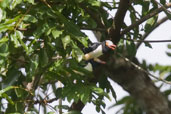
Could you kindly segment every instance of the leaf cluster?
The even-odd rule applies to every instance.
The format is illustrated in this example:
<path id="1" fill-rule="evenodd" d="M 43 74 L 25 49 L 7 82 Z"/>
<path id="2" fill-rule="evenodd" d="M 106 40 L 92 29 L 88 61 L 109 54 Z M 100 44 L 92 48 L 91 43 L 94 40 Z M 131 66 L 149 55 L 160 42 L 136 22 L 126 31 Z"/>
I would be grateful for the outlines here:
<path id="1" fill-rule="evenodd" d="M 87 12 L 85 12 L 81 6 L 81 4 L 87 4 L 89 8 L 97 8 L 101 6 L 101 2 L 95 0 L 91 1 L 79 1 L 75 0 L 71 2 L 66 0 L 61 1 L 59 0 L 51 0 L 47 1 L 39 0 L 4 0 L 0 2 L 0 73 L 0 88 L 1 112 L 10 113 L 37 113 L 40 111 L 34 107 L 37 103 L 44 107 L 45 114 L 47 113 L 46 108 L 48 106 L 48 102 L 52 102 L 61 99 L 65 100 L 66 99 L 70 102 L 77 102 L 80 100 L 85 104 L 88 102 L 92 102 L 98 107 L 97 111 L 101 111 L 101 106 L 105 107 L 103 100 L 105 96 L 110 99 L 108 94 L 110 90 L 109 88 L 108 91 L 102 90 L 107 87 L 102 88 L 88 81 L 93 78 L 93 74 L 83 68 L 84 62 L 82 60 L 84 55 L 81 48 L 88 46 L 89 39 L 81 30 L 82 27 L 91 27 L 95 28 L 97 25 Z M 50 91 L 55 94 L 55 98 L 49 96 L 48 93 Z M 63 87 L 55 86 L 58 82 L 62 83 Z M 49 90 L 49 84 L 53 88 Z M 5 100 L 6 106 L 4 103 Z"/>

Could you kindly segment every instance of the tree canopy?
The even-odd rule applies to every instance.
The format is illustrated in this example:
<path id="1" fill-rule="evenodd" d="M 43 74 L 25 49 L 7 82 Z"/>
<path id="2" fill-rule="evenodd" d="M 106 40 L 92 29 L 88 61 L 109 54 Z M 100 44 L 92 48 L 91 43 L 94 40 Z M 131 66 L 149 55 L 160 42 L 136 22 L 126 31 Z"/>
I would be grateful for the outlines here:
<path id="1" fill-rule="evenodd" d="M 163 92 L 159 91 L 162 86 L 171 84 L 171 66 L 163 66 L 159 64 L 152 65 L 145 62 L 140 63 L 135 56 L 139 47 L 143 43 L 151 49 L 151 42 L 171 42 L 171 40 L 163 41 L 162 39 L 158 41 L 146 41 L 147 36 L 163 23 L 171 19 L 171 13 L 168 8 L 171 8 L 171 0 L 119 0 L 43 0 L 0 0 L 0 101 L 0 113 L 11 114 L 36 114 L 40 112 L 40 108 L 36 107 L 42 107 L 44 113 L 52 114 L 64 111 L 69 114 L 80 114 L 86 103 L 92 103 L 96 106 L 96 111 L 105 114 L 104 109 L 106 105 L 103 98 L 111 99 L 108 93 L 112 93 L 112 97 L 116 99 L 116 94 L 111 84 L 108 79 L 115 81 L 127 91 L 130 95 L 116 102 L 112 107 L 123 104 L 121 109 L 117 113 L 132 114 L 161 114 L 171 114 L 171 105 L 169 97 L 171 90 L 169 89 Z M 99 41 L 103 41 L 109 39 L 113 41 L 117 46 L 117 51 L 105 54 L 100 58 L 108 64 L 98 66 L 92 73 L 83 68 L 84 60 L 83 61 L 84 54 L 82 49 L 90 44 L 89 37 L 82 30 L 89 30 L 93 32 Z M 72 105 L 62 105 L 61 102 L 66 99 Z M 161 19 L 158 17 L 161 12 L 165 12 L 165 16 Z M 162 82 L 160 87 L 156 87 L 154 83 L 159 81 Z M 158 77 L 149 72 L 160 72 Z M 125 17 L 129 18 L 130 24 L 124 21 Z M 60 102 L 52 106 L 50 104 L 58 100 Z M 167 56 L 171 56 L 171 52 L 167 52 Z M 140 7 L 140 12 L 135 8 Z M 171 45 L 168 45 L 168 49 L 171 49 Z M 111 11 L 116 13 L 110 14 Z M 61 83 L 60 87 L 57 83 Z M 152 79 L 156 80 L 153 83 Z"/>

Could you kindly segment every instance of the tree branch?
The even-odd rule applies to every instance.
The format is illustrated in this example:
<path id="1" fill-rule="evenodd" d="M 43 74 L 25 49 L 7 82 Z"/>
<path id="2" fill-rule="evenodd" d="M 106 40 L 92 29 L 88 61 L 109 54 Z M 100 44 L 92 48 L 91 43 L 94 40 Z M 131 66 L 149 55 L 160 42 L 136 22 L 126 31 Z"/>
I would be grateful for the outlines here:
<path id="1" fill-rule="evenodd" d="M 41 69 L 43 70 L 37 69 L 37 71 L 34 76 L 34 78 L 31 83 L 32 84 L 31 89 L 32 92 L 34 93 L 38 86 L 42 77 L 42 76 L 46 71 L 53 63 L 53 61 L 51 61 L 43 68 Z M 30 95 L 29 94 L 26 98 L 26 101 L 30 101 L 33 100 L 34 96 Z M 33 102 L 28 102 L 27 105 L 28 109 L 27 110 L 29 111 L 33 104 Z"/>
<path id="2" fill-rule="evenodd" d="M 119 58 L 114 55 L 105 55 L 105 60 L 107 60 L 107 64 L 102 66 L 96 70 L 95 69 L 96 75 L 100 75 L 104 72 L 114 81 L 120 85 L 134 97 L 139 105 L 145 110 L 147 114 L 171 114 L 171 110 L 169 108 L 167 99 L 164 97 L 157 87 L 156 88 L 154 84 L 152 81 L 148 76 L 147 73 L 139 69 L 129 62 L 127 62 L 122 58 L 121 57 Z M 135 57 L 134 60 L 134 61 L 137 65 L 138 63 L 138 62 Z"/>
<path id="3" fill-rule="evenodd" d="M 120 0 L 119 6 L 114 19 L 113 20 L 113 26 L 109 29 L 108 34 L 109 36 L 116 45 L 118 42 L 119 42 L 121 34 L 120 33 L 122 25 L 123 25 L 125 16 L 130 4 L 130 0 Z"/>
<path id="4" fill-rule="evenodd" d="M 121 35 L 122 35 L 128 32 L 133 29 L 133 28 L 138 26 L 145 21 L 150 18 L 156 15 L 162 11 L 163 11 L 163 7 L 161 7 L 155 10 L 149 14 L 145 16 L 139 20 L 137 21 L 133 24 L 124 29 L 121 33 Z M 171 3 L 169 3 L 164 6 L 166 8 L 167 8 L 171 7 Z"/>
<path id="5" fill-rule="evenodd" d="M 152 29 L 151 27 L 151 30 L 145 33 L 144 34 L 141 38 L 143 40 L 145 40 L 152 31 L 153 31 L 162 24 L 168 20 L 168 17 L 167 16 L 163 18 L 156 23 Z M 139 42 L 136 46 L 138 50 L 139 47 L 142 43 L 143 42 Z"/>
<path id="6" fill-rule="evenodd" d="M 139 40 L 133 39 L 121 38 L 124 40 L 128 40 L 129 41 L 142 43 L 143 42 L 148 43 L 146 42 L 151 43 L 160 43 L 167 42 L 171 42 L 171 40 Z"/>
<path id="7" fill-rule="evenodd" d="M 130 60 L 127 58 L 123 56 L 119 53 L 116 54 L 118 55 L 122 58 L 127 62 L 128 62 L 132 65 L 139 70 L 140 70 L 152 77 L 159 81 L 161 81 L 167 84 L 171 85 L 171 82 L 169 81 L 167 81 L 161 78 L 159 78 L 156 76 L 155 76 L 147 71 L 143 69 L 143 68 L 138 65 L 134 63 Z"/>
<path id="8" fill-rule="evenodd" d="M 14 30 L 16 30 L 19 25 L 23 20 L 26 14 L 28 14 L 32 7 L 32 5 L 30 5 L 30 6 L 22 16 L 16 24 Z"/>
<path id="9" fill-rule="evenodd" d="M 155 0 L 152 0 L 159 5 L 159 6 L 163 8 L 164 11 L 169 13 L 170 15 L 171 13 L 171 12 L 165 8 L 162 4 Z"/>

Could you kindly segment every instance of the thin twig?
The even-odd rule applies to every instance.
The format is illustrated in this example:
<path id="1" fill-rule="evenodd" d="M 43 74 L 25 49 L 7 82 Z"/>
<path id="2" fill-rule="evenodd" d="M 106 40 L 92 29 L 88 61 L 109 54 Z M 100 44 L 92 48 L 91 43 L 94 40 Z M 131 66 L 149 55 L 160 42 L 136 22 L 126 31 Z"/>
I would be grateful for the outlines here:
<path id="1" fill-rule="evenodd" d="M 41 0 L 43 3 L 51 9 L 52 7 L 48 4 L 46 0 Z"/>
<path id="2" fill-rule="evenodd" d="M 48 104 L 46 105 L 50 108 L 49 109 L 53 110 L 56 114 L 58 113 L 54 107 Z"/>
<path id="3" fill-rule="evenodd" d="M 130 60 L 127 58 L 123 56 L 119 53 L 116 53 L 127 62 L 128 62 L 132 65 L 139 70 L 140 70 L 144 72 L 150 76 L 154 78 L 167 84 L 171 85 L 171 81 L 167 81 L 152 74 L 145 70 L 141 67 L 138 65 L 134 63 Z"/>
<path id="4" fill-rule="evenodd" d="M 59 114 L 62 114 L 62 98 L 59 98 L 59 108 L 60 106 L 59 110 Z M 61 87 L 62 89 L 62 83 L 59 81 L 58 81 L 60 89 Z"/>
<path id="5" fill-rule="evenodd" d="M 171 14 L 171 12 L 165 8 L 162 4 L 155 0 L 152 0 L 159 5 L 159 6 L 163 8 L 163 10 L 170 14 Z"/>
<path id="6" fill-rule="evenodd" d="M 16 24 L 14 30 L 15 31 L 20 23 L 22 22 L 26 14 L 28 14 L 28 13 L 30 10 L 32 6 L 30 6 L 24 14 Z"/>
<path id="7" fill-rule="evenodd" d="M 139 40 L 133 39 L 123 38 L 121 39 L 126 40 L 136 42 L 142 42 L 147 43 L 145 42 L 152 43 L 160 43 L 167 42 L 171 42 L 171 40 Z"/>
<path id="8" fill-rule="evenodd" d="M 158 21 L 150 30 L 143 34 L 144 35 L 140 38 L 143 40 L 145 40 L 152 31 L 153 31 L 162 24 L 168 20 L 168 17 L 167 16 L 163 18 Z M 141 42 L 139 42 L 139 44 L 138 42 L 136 46 L 138 50 L 139 46 L 143 43 Z"/>
<path id="9" fill-rule="evenodd" d="M 139 20 L 137 21 L 133 24 L 124 29 L 121 33 L 121 35 L 123 35 L 131 30 L 135 27 L 139 25 L 148 19 L 154 16 L 164 10 L 163 9 L 162 7 L 161 7 L 157 9 L 145 16 Z M 167 8 L 171 7 L 171 3 L 169 3 L 163 6 L 163 7 Z"/>

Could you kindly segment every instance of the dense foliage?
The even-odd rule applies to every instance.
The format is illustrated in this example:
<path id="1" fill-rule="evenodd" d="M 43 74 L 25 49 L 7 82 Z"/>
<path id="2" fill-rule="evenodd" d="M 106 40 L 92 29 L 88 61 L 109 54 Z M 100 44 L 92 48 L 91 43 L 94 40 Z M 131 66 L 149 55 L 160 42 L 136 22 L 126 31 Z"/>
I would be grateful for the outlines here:
<path id="1" fill-rule="evenodd" d="M 115 93 L 106 75 L 99 78 L 97 84 L 91 80 L 96 77 L 93 73 L 86 70 L 82 67 L 84 61 L 82 60 L 84 55 L 82 51 L 82 47 L 87 47 L 90 42 L 88 38 L 81 30 L 86 30 L 101 31 L 101 42 L 110 36 L 107 35 L 108 28 L 113 27 L 113 17 L 109 14 L 109 10 L 117 11 L 119 5 L 119 1 L 105 2 L 97 0 L 19 0 L 1 0 L 0 3 L 0 84 L 0 113 L 20 114 L 27 113 L 39 113 L 39 109 L 34 106 L 37 104 L 44 107 L 44 113 L 53 114 L 62 108 L 69 112 L 70 106 L 60 106 L 57 104 L 53 107 L 48 104 L 61 99 L 66 100 L 71 103 L 81 101 L 85 104 L 89 102 L 95 104 L 97 112 L 106 113 L 102 110 L 105 108 L 104 97 L 111 99 L 108 94 L 112 92 L 112 97 L 116 98 Z M 145 19 L 144 27 L 139 24 L 130 31 L 130 32 L 123 28 L 128 28 L 127 22 L 123 24 L 122 38 L 118 44 L 117 53 L 125 53 L 124 55 L 131 59 L 135 56 L 137 49 L 142 42 L 138 43 L 133 42 L 133 40 L 143 40 L 147 37 L 142 34 L 148 34 L 154 30 L 158 21 L 158 14 L 149 19 Z M 129 17 L 132 24 L 141 19 L 155 10 L 158 9 L 158 5 L 155 0 L 147 1 L 133 1 L 128 10 Z M 128 96 L 119 101 L 115 105 L 125 104 L 123 108 L 126 114 L 139 113 L 143 113 L 142 109 L 136 105 L 136 101 L 132 97 Z M 169 81 L 171 80 L 170 76 L 171 66 L 149 65 L 144 61 L 141 66 L 146 70 L 159 71 L 160 75 L 164 77 L 163 79 Z M 168 97 L 171 92 L 171 90 L 167 90 L 163 93 Z M 160 0 L 161 5 L 165 5 L 168 2 L 165 0 Z M 141 6 L 141 12 L 136 11 L 135 6 Z M 170 17 L 169 13 L 166 8 L 164 11 L 169 19 Z M 52 109 L 49 113 L 46 107 L 50 107 Z M 151 47 L 150 43 L 144 42 L 147 46 Z M 54 94 L 54 97 L 50 97 L 49 92 L 51 90 L 50 94 Z M 76 114 L 80 112 L 73 111 L 72 113 Z M 62 83 L 62 86 L 57 85 L 57 83 Z M 125 41 L 125 39 L 130 39 L 131 41 Z M 170 52 L 166 53 L 170 56 Z"/>

